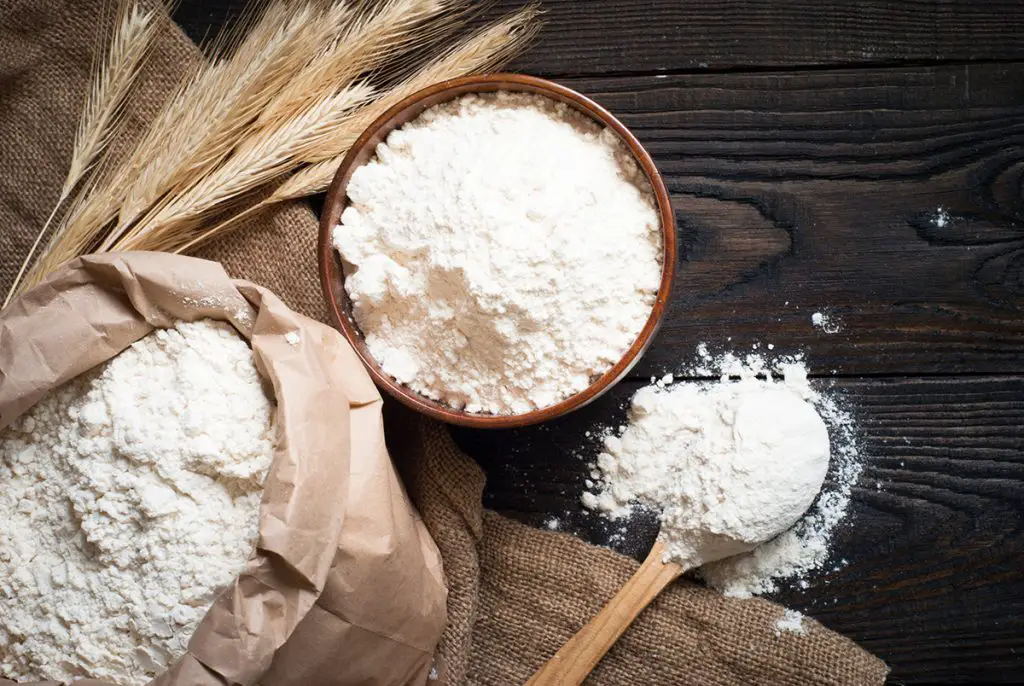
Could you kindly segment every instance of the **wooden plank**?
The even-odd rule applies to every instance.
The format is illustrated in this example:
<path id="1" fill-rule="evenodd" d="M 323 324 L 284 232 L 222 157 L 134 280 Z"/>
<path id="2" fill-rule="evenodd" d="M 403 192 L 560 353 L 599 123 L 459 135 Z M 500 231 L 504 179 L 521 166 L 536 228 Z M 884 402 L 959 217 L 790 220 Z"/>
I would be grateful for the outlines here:
<path id="1" fill-rule="evenodd" d="M 248 0 L 181 0 L 173 6 L 171 13 L 173 18 L 193 41 L 201 45 L 216 37 L 221 30 L 235 24 L 251 4 Z"/>
<path id="2" fill-rule="evenodd" d="M 856 416 L 865 469 L 853 496 L 851 514 L 835 537 L 832 559 L 850 563 L 815 578 L 808 590 L 786 590 L 773 598 L 786 606 L 801 609 L 879 655 L 893 667 L 895 678 L 936 682 L 959 680 L 1004 680 L 1024 674 L 1024 424 L 1024 376 L 981 378 L 902 378 L 834 381 L 834 391 Z M 559 527 L 594 543 L 608 542 L 608 527 L 581 509 L 578 499 L 584 488 L 585 464 L 597 454 L 595 431 L 602 425 L 623 421 L 625 403 L 639 384 L 628 381 L 589 407 L 547 425 L 511 431 L 453 430 L 456 441 L 488 471 L 485 505 L 541 527 L 557 516 Z M 632 525 L 625 541 L 614 544 L 618 550 L 642 559 L 653 540 L 654 524 L 650 520 Z"/>
<path id="3" fill-rule="evenodd" d="M 726 0 L 542 0 L 546 25 L 531 50 L 513 65 L 518 69 L 539 74 L 603 74 L 629 72 L 882 63 L 908 61 L 1024 59 L 1024 5 L 1016 0 L 903 0 L 869 0 L 858 2 L 803 0 Z M 173 14 L 193 39 L 200 41 L 246 5 L 242 0 L 182 0 Z M 525 5 L 525 0 L 499 0 L 490 16 Z"/>
<path id="4" fill-rule="evenodd" d="M 627 72 L 870 64 L 912 61 L 1021 59 L 1024 54 L 1024 4 L 1014 0 L 902 0 L 861 0 L 853 3 L 834 0 L 590 0 L 542 0 L 547 25 L 532 50 L 518 61 L 515 67 L 540 74 L 609 74 Z M 518 7 L 522 0 L 500 0 L 501 8 Z"/>
<path id="5" fill-rule="evenodd" d="M 672 306 L 656 342 L 635 371 L 638 377 L 678 370 L 700 341 L 724 348 L 770 342 L 786 350 L 810 350 L 814 372 L 864 375 L 901 373 L 1015 373 L 1024 371 L 1024 102 L 1024 63 L 1007 65 L 583 79 L 565 81 L 598 100 L 629 125 L 652 154 L 673 195 L 682 252 Z M 823 312 L 840 325 L 836 334 L 811 324 L 814 312 Z"/>

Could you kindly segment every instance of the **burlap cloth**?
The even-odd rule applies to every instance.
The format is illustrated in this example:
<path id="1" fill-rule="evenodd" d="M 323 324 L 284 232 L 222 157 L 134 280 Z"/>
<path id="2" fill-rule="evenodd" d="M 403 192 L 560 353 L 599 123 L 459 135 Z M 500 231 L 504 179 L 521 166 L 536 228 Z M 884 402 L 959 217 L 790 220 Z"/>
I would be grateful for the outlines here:
<path id="1" fill-rule="evenodd" d="M 638 565 L 632 560 L 562 534 L 537 531 L 482 509 L 483 473 L 457 450 L 442 426 L 392 408 L 388 438 L 412 496 L 442 551 L 449 588 L 449 625 L 437 655 L 440 683 L 497 685 L 522 683 L 613 594 Z M 5 149 L 0 158 L 0 292 L 5 292 L 36 231 L 51 210 L 66 171 L 76 124 L 89 80 L 101 0 L 1 0 L 0 5 L 0 137 Z M 886 665 L 848 640 L 810 621 L 809 635 L 775 634 L 774 626 L 783 609 L 764 600 L 731 601 L 698 586 L 682 581 L 662 595 L 642 616 L 598 667 L 588 684 L 879 684 L 885 681 Z M 202 251 L 201 256 L 222 261 L 233 276 L 247 278 L 270 288 L 296 310 L 322 320 L 326 314 L 319 293 L 315 264 L 316 220 L 311 210 L 296 204 L 267 215 Z M 131 106 L 129 128 L 136 129 L 154 113 L 155 104 L 173 85 L 184 66 L 202 58 L 198 49 L 168 20 Z"/>

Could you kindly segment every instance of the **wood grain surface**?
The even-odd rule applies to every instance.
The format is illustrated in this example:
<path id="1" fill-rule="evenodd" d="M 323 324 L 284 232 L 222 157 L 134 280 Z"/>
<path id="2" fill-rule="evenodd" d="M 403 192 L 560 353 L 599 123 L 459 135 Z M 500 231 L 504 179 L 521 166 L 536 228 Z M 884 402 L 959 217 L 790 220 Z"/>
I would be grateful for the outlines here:
<path id="1" fill-rule="evenodd" d="M 1024 264 L 1024 3 L 1017 0 L 544 0 L 546 27 L 516 68 L 556 79 L 597 99 L 630 126 L 654 157 L 672 192 L 681 250 L 674 300 L 666 324 L 634 375 L 588 408 L 540 427 L 497 432 L 455 429 L 456 439 L 489 474 L 485 505 L 538 526 L 552 525 L 642 559 L 653 542 L 655 522 L 636 521 L 623 537 L 578 507 L 587 465 L 598 449 L 597 428 L 622 423 L 629 398 L 646 377 L 686 366 L 700 341 L 719 349 L 747 349 L 756 341 L 807 354 L 817 384 L 842 398 L 858 422 L 865 471 L 853 494 L 851 514 L 835 536 L 831 565 L 806 590 L 786 588 L 774 597 L 858 641 L 891 664 L 893 683 L 1024 683 Z M 175 16 L 195 39 L 211 34 L 245 5 L 241 0 L 182 0 Z M 811 314 L 821 311 L 841 324 L 833 334 L 811 324 Z M 514 0 L 499 0 L 492 12 L 514 8 Z"/>
<path id="2" fill-rule="evenodd" d="M 1024 59 L 1024 3 L 1014 0 L 646 0 L 541 0 L 546 24 L 531 50 L 514 62 L 515 69 L 541 76 L 629 74 L 730 69 L 892 64 L 901 62 L 996 61 Z M 224 22 L 239 15 L 247 3 L 243 0 L 182 0 L 174 16 L 194 40 L 200 41 L 216 33 Z M 493 0 L 486 16 L 493 17 L 521 6 L 524 0 Z"/>
<path id="3" fill-rule="evenodd" d="M 813 577 L 807 590 L 789 586 L 771 598 L 805 612 L 877 653 L 893 667 L 893 676 L 908 682 L 966 680 L 978 682 L 1020 680 L 1024 615 L 1024 450 L 1024 378 L 1017 376 L 911 377 L 815 380 L 816 387 L 834 395 L 852 413 L 858 426 L 865 471 L 853 493 L 850 515 L 836 532 L 828 570 Z M 599 449 L 598 431 L 625 420 L 625 406 L 641 382 L 623 382 L 605 397 L 574 414 L 543 426 L 500 432 L 454 430 L 457 443 L 482 464 L 489 480 L 484 504 L 540 527 L 553 526 L 642 559 L 655 538 L 655 521 L 631 522 L 625 535 L 578 506 L 588 468 Z"/>
<path id="4" fill-rule="evenodd" d="M 621 116 L 653 156 L 674 198 L 682 256 L 669 315 L 655 344 L 635 370 L 638 377 L 675 370 L 680 352 L 691 352 L 697 342 L 745 347 L 759 340 L 808 351 L 814 369 L 823 373 L 853 374 L 1021 372 L 1024 368 L 1024 200 L 1020 193 L 1024 164 L 1024 64 L 712 75 L 655 76 L 565 80 Z M 816 310 L 828 314 L 842 329 L 831 335 L 810 324 Z"/>
<path id="5" fill-rule="evenodd" d="M 868 64 L 883 64 L 904 61 L 1003 60 L 1024 59 L 1024 4 L 1014 0 L 717 0 L 543 0 L 547 24 L 534 49 L 518 61 L 516 67 L 539 74 L 560 75 L 661 72 L 686 70 Z M 519 2 L 500 0 L 499 8 L 515 7 Z"/>

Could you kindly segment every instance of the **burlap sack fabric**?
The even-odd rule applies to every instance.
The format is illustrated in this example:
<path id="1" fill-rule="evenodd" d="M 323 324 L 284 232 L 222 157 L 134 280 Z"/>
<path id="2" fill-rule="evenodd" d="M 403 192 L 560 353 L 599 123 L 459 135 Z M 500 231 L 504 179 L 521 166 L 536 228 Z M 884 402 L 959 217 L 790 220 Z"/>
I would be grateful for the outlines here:
<path id="1" fill-rule="evenodd" d="M 497 685 L 522 683 L 613 594 L 638 565 L 632 560 L 562 534 L 536 531 L 482 509 L 483 473 L 457 450 L 442 426 L 393 407 L 387 437 L 411 495 L 442 552 L 449 589 L 449 624 L 437 654 L 438 683 Z M 0 137 L 6 149 L 0 159 L 0 291 L 5 291 L 37 230 L 51 210 L 65 174 L 79 112 L 88 85 L 102 0 L 0 0 Z M 731 601 L 701 587 L 681 581 L 661 596 L 639 619 L 597 669 L 588 684 L 881 684 L 887 667 L 852 642 L 812 622 L 809 635 L 775 634 L 773 625 L 783 609 L 763 600 Z M 294 309 L 323 321 L 325 312 L 318 289 L 315 263 L 316 221 L 310 209 L 296 204 L 261 216 L 238 232 L 200 251 L 202 256 L 221 261 L 233 276 L 250 279 L 275 291 Z M 129 129 L 138 131 L 187 65 L 202 58 L 197 48 L 168 20 L 129 111 Z"/>
<path id="2" fill-rule="evenodd" d="M 219 263 L 164 252 L 87 255 L 75 260 L 0 313 L 0 427 L 6 427 L 52 389 L 111 358 L 155 328 L 168 328 L 177 320 L 218 319 L 228 322 L 250 342 L 257 371 L 276 393 L 276 448 L 260 503 L 259 544 L 235 580 L 216 597 L 188 641 L 188 651 L 150 682 L 150 686 L 222 686 L 227 683 L 298 686 L 316 683 L 326 686 L 422 686 L 432 667 L 436 644 L 446 624 L 444 579 L 440 554 L 406 493 L 385 446 L 381 397 L 353 350 L 336 330 L 292 311 L 265 288 L 230 278 Z M 0 575 L 0 609 L 9 603 L 5 564 Z M 87 641 L 72 620 L 69 630 L 73 641 Z"/>

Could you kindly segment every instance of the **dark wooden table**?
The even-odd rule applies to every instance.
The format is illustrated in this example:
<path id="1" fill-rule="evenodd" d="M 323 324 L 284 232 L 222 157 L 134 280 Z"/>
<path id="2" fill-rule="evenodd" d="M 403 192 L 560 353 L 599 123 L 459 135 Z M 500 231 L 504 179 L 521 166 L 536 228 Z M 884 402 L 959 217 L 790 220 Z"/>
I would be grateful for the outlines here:
<path id="1" fill-rule="evenodd" d="M 1020 0 L 718 0 L 545 0 L 547 28 L 514 69 L 559 80 L 593 97 L 621 117 L 649 149 L 672 191 L 683 253 L 668 321 L 633 375 L 608 397 L 568 418 L 538 428 L 496 433 L 458 430 L 456 439 L 488 472 L 487 506 L 537 525 L 556 515 L 568 530 L 597 543 L 607 540 L 600 524 L 579 510 L 584 462 L 597 448 L 585 433 L 596 425 L 621 419 L 630 394 L 648 377 L 680 368 L 701 341 L 726 350 L 772 341 L 778 350 L 805 351 L 818 384 L 844 397 L 857 418 L 866 467 L 854 495 L 851 515 L 834 540 L 833 558 L 849 564 L 817 576 L 809 590 L 784 590 L 773 599 L 804 611 L 879 655 L 893 667 L 892 683 L 1024 681 L 1024 3 Z M 184 0 L 175 16 L 198 39 L 241 9 L 238 0 Z M 829 335 L 810 323 L 814 311 L 826 311 L 843 322 L 843 330 Z M 651 539 L 642 535 L 627 542 L 625 552 L 641 556 Z"/>

